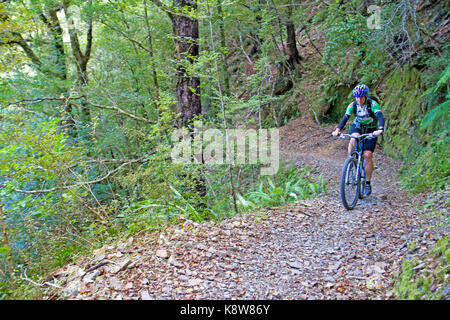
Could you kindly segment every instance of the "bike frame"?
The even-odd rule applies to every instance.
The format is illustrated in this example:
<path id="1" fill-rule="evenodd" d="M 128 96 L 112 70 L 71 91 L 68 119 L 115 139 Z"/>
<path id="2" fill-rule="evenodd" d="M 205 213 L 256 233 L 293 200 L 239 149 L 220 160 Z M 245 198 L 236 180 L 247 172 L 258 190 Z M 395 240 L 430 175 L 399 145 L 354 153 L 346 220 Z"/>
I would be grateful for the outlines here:
<path id="1" fill-rule="evenodd" d="M 356 139 L 355 149 L 350 156 L 355 157 L 357 161 L 357 170 L 356 175 L 358 185 L 363 180 L 365 184 L 365 177 L 366 179 L 365 170 L 365 166 L 363 153 L 365 140 L 368 139 L 374 138 L 373 133 L 363 134 L 359 136 L 355 136 L 348 134 L 340 134 L 340 138 L 344 139 L 348 138 L 352 139 Z M 363 189 L 364 185 L 359 185 L 359 197 L 362 199 L 364 196 L 364 191 Z"/>
<path id="2" fill-rule="evenodd" d="M 366 176 L 365 178 L 365 166 L 363 152 L 364 144 L 366 139 L 359 139 L 359 142 L 357 139 L 357 142 L 355 146 L 355 151 L 350 155 L 352 156 L 356 155 L 357 163 L 357 180 L 360 185 L 359 188 L 359 197 L 362 198 L 364 197 L 364 192 L 363 188 L 365 183 Z M 363 182 L 361 185 L 361 181 Z"/>

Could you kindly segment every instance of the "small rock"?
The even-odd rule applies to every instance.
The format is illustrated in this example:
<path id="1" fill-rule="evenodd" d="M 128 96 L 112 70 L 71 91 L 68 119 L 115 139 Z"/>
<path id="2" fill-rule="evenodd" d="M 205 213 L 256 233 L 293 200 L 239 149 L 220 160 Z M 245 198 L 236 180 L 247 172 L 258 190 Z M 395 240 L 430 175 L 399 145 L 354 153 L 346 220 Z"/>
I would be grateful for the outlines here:
<path id="1" fill-rule="evenodd" d="M 168 251 L 164 249 L 158 249 L 156 252 L 156 256 L 161 258 L 165 259 L 169 258 L 170 255 Z"/>
<path id="2" fill-rule="evenodd" d="M 233 221 L 232 223 L 233 227 L 239 227 L 241 224 L 241 222 L 239 221 Z"/>
<path id="3" fill-rule="evenodd" d="M 213 247 L 210 247 L 208 250 L 209 253 L 214 254 L 215 254 L 217 250 Z"/>
<path id="4" fill-rule="evenodd" d="M 169 257 L 168 262 L 169 264 L 174 266 L 177 267 L 183 267 L 183 264 L 182 264 L 175 259 L 173 255 Z"/>
<path id="5" fill-rule="evenodd" d="M 388 298 L 388 299 L 392 297 L 394 294 L 393 290 L 389 290 L 386 294 L 386 298 Z"/>
<path id="6" fill-rule="evenodd" d="M 191 286 L 200 286 L 198 285 L 202 284 L 203 280 L 201 279 L 191 279 L 188 281 L 188 285 Z"/>
<path id="7" fill-rule="evenodd" d="M 74 281 L 72 281 L 69 285 L 64 288 L 64 293 L 67 295 L 71 296 L 75 296 L 79 293 L 80 281 L 78 280 Z"/>
<path id="8" fill-rule="evenodd" d="M 94 262 L 99 262 L 105 259 L 106 255 L 104 251 L 103 252 L 99 252 L 94 258 Z"/>
<path id="9" fill-rule="evenodd" d="M 130 282 L 129 283 L 128 282 L 124 288 L 128 290 L 133 288 L 133 284 L 134 283 Z"/>
<path id="10" fill-rule="evenodd" d="M 120 272 L 121 271 L 125 270 L 125 268 L 129 266 L 132 262 L 132 260 L 128 258 L 127 258 L 118 265 L 113 272 L 116 273 Z"/>
<path id="11" fill-rule="evenodd" d="M 171 288 L 166 286 L 167 287 L 163 287 L 161 291 L 163 294 L 166 294 L 170 292 L 171 290 Z"/>
<path id="12" fill-rule="evenodd" d="M 108 255 L 108 259 L 115 258 L 121 258 L 123 256 L 122 252 L 118 251 L 120 252 L 116 252 Z"/>
<path id="13" fill-rule="evenodd" d="M 120 243 L 117 245 L 117 249 L 121 252 L 125 252 L 127 247 L 127 244 L 125 243 Z"/>
<path id="14" fill-rule="evenodd" d="M 365 271 L 369 274 L 381 274 L 385 272 L 384 268 L 382 268 L 382 266 L 376 264 L 368 267 L 367 266 L 367 271 Z"/>
<path id="15" fill-rule="evenodd" d="M 105 248 L 103 247 L 98 249 L 93 250 L 93 255 L 96 256 L 101 254 L 105 252 Z"/>
<path id="16" fill-rule="evenodd" d="M 302 265 L 301 263 L 296 261 L 297 262 L 288 262 L 288 265 L 293 268 L 298 269 L 302 269 Z"/>
<path id="17" fill-rule="evenodd" d="M 229 265 L 224 265 L 223 267 L 228 270 L 236 270 L 238 268 L 237 264 L 233 263 Z"/>
<path id="18" fill-rule="evenodd" d="M 116 290 L 118 290 L 122 289 L 122 285 L 121 281 L 120 281 L 115 277 L 111 277 L 109 280 L 110 287 Z"/>
<path id="19" fill-rule="evenodd" d="M 101 270 L 99 269 L 98 269 L 94 271 L 89 273 L 84 276 L 82 281 L 85 283 L 87 283 L 94 282 L 95 278 L 100 274 Z"/>
<path id="20" fill-rule="evenodd" d="M 127 245 L 130 246 L 133 244 L 134 239 L 135 238 L 131 237 L 127 240 Z"/>
<path id="21" fill-rule="evenodd" d="M 151 298 L 147 290 L 142 290 L 140 293 L 141 299 L 144 300 L 151 300 Z"/>
<path id="22" fill-rule="evenodd" d="M 81 277 L 84 273 L 84 272 L 80 267 L 76 266 L 69 266 L 67 270 L 66 269 L 68 280 L 67 278 L 67 283 L 68 283 L 79 277 Z"/>
<path id="23" fill-rule="evenodd" d="M 182 275 L 178 277 L 179 280 L 184 281 L 188 281 L 189 279 L 187 276 L 183 275 Z"/>

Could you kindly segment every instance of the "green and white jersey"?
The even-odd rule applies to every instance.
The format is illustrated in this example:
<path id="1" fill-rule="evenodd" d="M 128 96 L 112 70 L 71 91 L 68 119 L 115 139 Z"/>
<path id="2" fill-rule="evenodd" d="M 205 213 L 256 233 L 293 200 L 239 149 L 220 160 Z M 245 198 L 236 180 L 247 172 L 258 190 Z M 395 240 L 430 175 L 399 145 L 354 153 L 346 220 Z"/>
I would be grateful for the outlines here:
<path id="1" fill-rule="evenodd" d="M 365 105 L 361 107 L 357 102 L 353 102 L 347 106 L 346 113 L 350 116 L 355 113 L 356 116 L 354 121 L 359 123 L 364 126 L 372 128 L 377 126 L 377 122 L 376 113 L 381 111 L 379 104 L 375 101 L 371 99 L 367 99 Z M 371 108 L 368 107 L 367 103 L 371 103 Z M 356 105 L 356 111 L 354 109 Z"/>

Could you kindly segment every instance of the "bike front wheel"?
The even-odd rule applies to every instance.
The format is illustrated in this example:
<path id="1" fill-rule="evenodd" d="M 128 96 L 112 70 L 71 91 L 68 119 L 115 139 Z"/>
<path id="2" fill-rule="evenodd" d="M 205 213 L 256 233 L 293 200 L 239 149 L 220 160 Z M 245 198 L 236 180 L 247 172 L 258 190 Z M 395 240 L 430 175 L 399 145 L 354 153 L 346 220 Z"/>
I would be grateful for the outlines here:
<path id="1" fill-rule="evenodd" d="M 364 195 L 366 182 L 365 166 L 363 158 L 362 161 L 360 165 L 360 168 L 361 176 L 359 180 L 359 199 L 361 199 L 365 198 L 365 193 Z"/>
<path id="2" fill-rule="evenodd" d="M 357 162 L 354 157 L 350 157 L 345 160 L 342 171 L 340 184 L 340 188 L 341 200 L 343 205 L 347 210 L 351 210 L 355 207 L 358 200 L 359 190 L 359 184 L 357 170 Z"/>

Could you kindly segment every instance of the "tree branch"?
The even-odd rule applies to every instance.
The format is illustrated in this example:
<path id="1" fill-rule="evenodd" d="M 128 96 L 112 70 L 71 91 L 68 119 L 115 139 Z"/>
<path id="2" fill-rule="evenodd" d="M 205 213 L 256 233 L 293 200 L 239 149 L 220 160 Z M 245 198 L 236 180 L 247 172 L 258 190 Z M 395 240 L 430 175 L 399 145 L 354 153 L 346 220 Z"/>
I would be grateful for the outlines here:
<path id="1" fill-rule="evenodd" d="M 87 102 L 93 106 L 96 107 L 103 109 L 115 110 L 116 111 L 121 114 L 129 117 L 136 120 L 145 122 L 150 123 L 154 123 L 156 122 L 145 118 L 136 116 L 130 113 L 125 111 L 122 109 L 116 106 L 108 106 L 100 105 L 98 104 L 93 102 L 86 97 L 85 97 Z"/>
<path id="2" fill-rule="evenodd" d="M 59 286 L 49 282 L 45 282 L 41 284 L 34 281 L 28 278 L 26 274 L 26 268 L 23 272 L 23 276 L 21 273 L 20 278 L 21 279 L 27 281 L 37 286 L 42 287 L 48 285 L 46 286 L 51 286 L 59 289 L 63 289 Z"/>
<path id="3" fill-rule="evenodd" d="M 109 28 L 119 33 L 125 38 L 131 42 L 136 44 L 137 45 L 142 49 L 147 52 L 150 53 L 149 49 L 144 46 L 143 44 L 138 41 L 131 38 L 125 33 L 122 31 L 112 26 L 105 22 L 106 21 L 101 20 L 100 22 Z"/>
<path id="4" fill-rule="evenodd" d="M 87 41 L 85 53 L 84 55 L 87 60 L 91 59 L 90 58 L 92 46 L 93 34 L 93 22 L 92 15 L 91 15 L 88 20 L 88 24 Z M 89 3 L 90 6 L 92 6 L 92 1 L 90 0 Z"/>
<path id="5" fill-rule="evenodd" d="M 12 105 L 29 104 L 36 104 L 45 101 L 58 101 L 73 100 L 77 100 L 82 98 L 85 96 L 79 96 L 81 97 L 76 97 L 72 98 L 72 97 L 67 98 L 47 97 L 35 99 L 25 99 L 17 101 L 10 102 L 4 105 L 0 105 L 3 107 L 7 107 Z"/>
<path id="6" fill-rule="evenodd" d="M 151 0 L 151 2 L 152 2 L 169 16 L 170 19 L 173 20 L 173 14 L 171 12 L 170 8 L 168 7 L 163 3 L 159 0 Z"/>
<path id="7" fill-rule="evenodd" d="M 149 156 L 155 153 L 155 150 L 137 159 L 133 159 L 121 165 L 115 169 L 109 172 L 104 176 L 100 178 L 93 180 L 85 182 L 80 182 L 69 186 L 55 187 L 50 189 L 36 190 L 23 190 L 14 188 L 13 191 L 26 194 L 32 194 L 49 193 L 58 190 L 63 190 L 75 188 L 82 186 L 99 183 L 105 180 L 122 169 L 124 167 L 131 164 L 138 162 L 145 162 L 149 160 Z M 0 187 L 5 187 L 7 186 L 2 184 Z"/>

